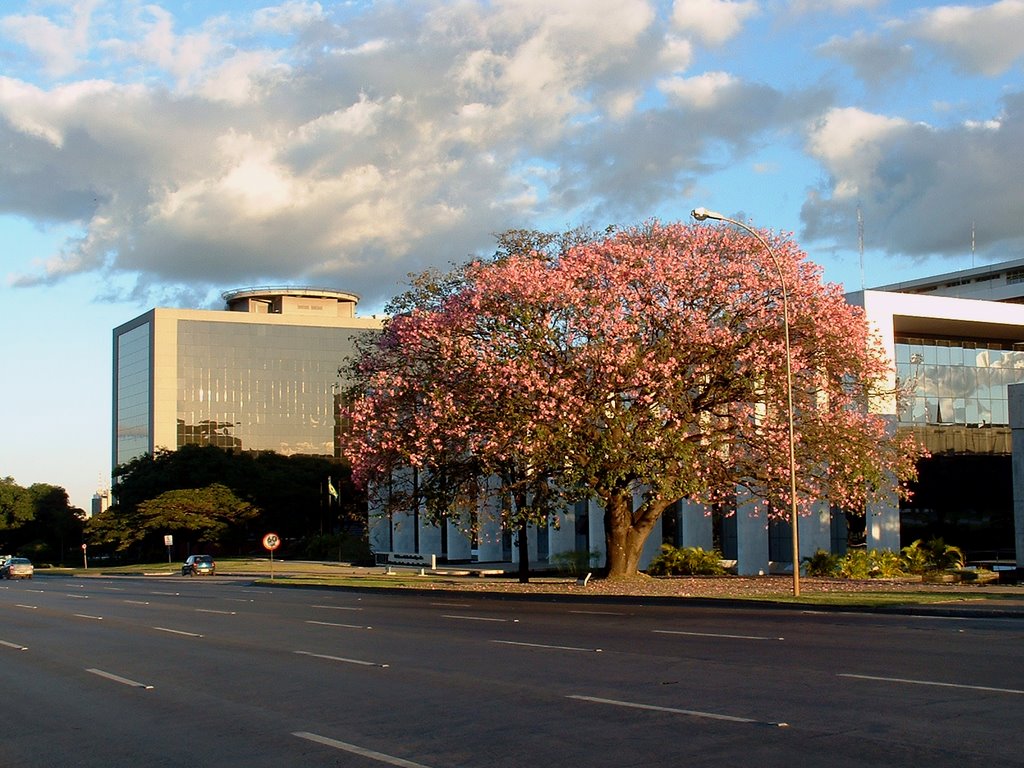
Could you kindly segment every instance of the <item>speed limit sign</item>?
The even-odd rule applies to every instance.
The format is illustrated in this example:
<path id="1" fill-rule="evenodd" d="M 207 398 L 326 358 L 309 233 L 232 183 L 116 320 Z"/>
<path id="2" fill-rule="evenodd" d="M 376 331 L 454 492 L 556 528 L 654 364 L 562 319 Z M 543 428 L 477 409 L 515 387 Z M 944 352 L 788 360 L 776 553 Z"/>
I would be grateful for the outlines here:
<path id="1" fill-rule="evenodd" d="M 276 533 L 267 533 L 262 540 L 262 544 L 264 548 L 272 552 L 280 546 L 280 539 Z"/>

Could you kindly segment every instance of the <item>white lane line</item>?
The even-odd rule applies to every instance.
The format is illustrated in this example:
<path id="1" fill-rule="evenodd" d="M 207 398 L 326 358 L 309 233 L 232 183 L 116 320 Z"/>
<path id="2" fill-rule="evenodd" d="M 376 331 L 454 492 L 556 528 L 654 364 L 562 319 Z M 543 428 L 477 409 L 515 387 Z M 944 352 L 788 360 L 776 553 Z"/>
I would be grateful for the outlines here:
<path id="1" fill-rule="evenodd" d="M 66 594 L 65 596 L 69 598 L 80 599 L 90 599 L 89 595 Z"/>
<path id="2" fill-rule="evenodd" d="M 152 629 L 168 633 L 198 638 L 202 638 L 204 636 L 201 634 L 167 628 L 156 626 Z"/>
<path id="3" fill-rule="evenodd" d="M 592 652 L 599 653 L 603 652 L 601 648 L 590 648 L 566 646 L 541 644 L 535 643 L 500 640 L 492 640 L 493 643 L 517 646 L 546 649 L 584 652 Z"/>
<path id="4" fill-rule="evenodd" d="M 510 619 L 503 618 L 483 617 L 464 615 L 442 615 L 443 618 L 456 619 L 460 620 L 475 621 L 490 622 L 507 623 Z M 513 619 L 512 623 L 518 623 L 519 619 Z"/>
<path id="5" fill-rule="evenodd" d="M 160 596 L 180 596 L 180 592 L 167 592 L 153 591 L 149 594 Z"/>
<path id="6" fill-rule="evenodd" d="M 15 604 L 16 607 L 24 608 L 29 609 L 36 610 L 37 606 L 33 605 L 23 604 Z"/>
<path id="7" fill-rule="evenodd" d="M 686 636 L 728 639 L 753 640 L 762 641 L 766 640 L 783 641 L 785 637 L 756 636 L 697 632 L 670 630 L 652 630 L 653 633 L 660 634 L 679 635 Z"/>
<path id="8" fill-rule="evenodd" d="M 237 615 L 236 611 L 230 611 L 213 609 L 209 609 L 197 608 L 196 611 L 198 612 L 214 614 L 227 615 Z"/>
<path id="9" fill-rule="evenodd" d="M 114 587 L 108 586 L 104 586 L 103 588 L 104 590 L 113 591 L 125 591 L 124 588 Z"/>
<path id="10" fill-rule="evenodd" d="M 788 723 L 769 722 L 740 717 L 700 711 L 650 705 L 624 701 L 579 695 L 570 695 L 566 698 L 577 700 L 645 710 L 656 711 L 724 721 L 749 724 L 770 725 L 776 727 L 788 727 Z"/>
<path id="11" fill-rule="evenodd" d="M 128 600 L 124 600 L 124 602 L 129 604 L 144 605 L 150 605 L 150 601 Z"/>
<path id="12" fill-rule="evenodd" d="M 348 624 L 322 621 L 308 620 L 305 623 L 309 624 L 342 628 L 364 629 L 371 630 L 371 626 Z"/>
<path id="13" fill-rule="evenodd" d="M 251 603 L 255 602 L 254 599 L 236 598 L 225 598 L 224 597 L 225 601 L 238 602 L 247 603 Z"/>
<path id="14" fill-rule="evenodd" d="M 313 605 L 310 607 L 317 609 L 337 610 L 342 611 L 361 611 L 364 609 L 361 607 L 335 606 L 331 605 Z"/>
<path id="15" fill-rule="evenodd" d="M 94 668 L 87 668 L 86 671 L 109 680 L 133 687 L 142 688 L 148 690 L 152 690 L 155 686 L 142 683 Z"/>
<path id="16" fill-rule="evenodd" d="M 389 664 L 384 664 L 362 660 L 348 658 L 316 653 L 305 651 L 295 651 L 296 655 L 301 655 L 328 660 L 364 666 L 368 666 L 382 668 L 388 668 Z"/>
<path id="17" fill-rule="evenodd" d="M 26 592 L 41 593 L 39 594 L 45 593 L 45 590 L 41 589 L 27 589 Z"/>
<path id="18" fill-rule="evenodd" d="M 470 604 L 461 603 L 441 602 L 433 602 L 428 604 L 429 606 L 434 607 L 447 607 L 462 608 L 466 608 L 470 607 Z"/>
<path id="19" fill-rule="evenodd" d="M 22 646 L 22 645 L 0 640 L 0 646 L 8 647 L 15 650 L 24 651 L 28 650 L 27 646 Z"/>
<path id="20" fill-rule="evenodd" d="M 102 616 L 89 615 L 85 614 L 79 614 L 77 613 L 72 615 L 76 616 L 75 617 L 94 620 L 103 620 Z"/>
<path id="21" fill-rule="evenodd" d="M 569 614 L 592 615 L 623 616 L 628 615 L 624 613 L 608 611 L 586 610 L 570 610 Z"/>
<path id="22" fill-rule="evenodd" d="M 887 677 L 839 673 L 839 677 L 864 680 L 907 684 L 972 690 L 1020 695 L 1024 695 L 1024 690 L 952 683 Z"/>
<path id="23" fill-rule="evenodd" d="M 291 735 L 340 750 L 355 754 L 400 768 L 427 768 L 427 766 L 397 757 L 378 752 L 337 740 L 307 732 L 293 732 Z"/>

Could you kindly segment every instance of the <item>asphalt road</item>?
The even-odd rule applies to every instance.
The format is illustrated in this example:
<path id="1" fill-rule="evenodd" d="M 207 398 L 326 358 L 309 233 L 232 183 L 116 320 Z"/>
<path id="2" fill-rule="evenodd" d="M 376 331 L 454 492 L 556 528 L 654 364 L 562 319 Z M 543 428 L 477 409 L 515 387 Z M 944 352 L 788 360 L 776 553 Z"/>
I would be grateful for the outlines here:
<path id="1" fill-rule="evenodd" d="M 0 582 L 0 766 L 7 768 L 199 766 L 212 768 L 306 766 L 465 768 L 724 766 L 1016 766 L 1024 764 L 1020 731 L 1024 700 L 1024 619 L 963 619 L 753 608 L 505 600 L 473 595 L 370 594 L 331 590 L 254 587 L 241 578 L 88 578 L 39 577 L 26 582 Z"/>

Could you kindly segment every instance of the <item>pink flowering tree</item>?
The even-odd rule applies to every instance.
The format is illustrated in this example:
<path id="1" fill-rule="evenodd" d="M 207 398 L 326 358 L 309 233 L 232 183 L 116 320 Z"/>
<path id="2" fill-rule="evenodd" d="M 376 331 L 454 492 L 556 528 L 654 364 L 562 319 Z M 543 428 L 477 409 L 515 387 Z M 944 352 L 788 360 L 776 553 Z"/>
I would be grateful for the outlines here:
<path id="1" fill-rule="evenodd" d="M 421 277 L 379 339 L 354 365 L 359 393 L 352 412 L 354 432 L 349 452 L 357 477 L 376 485 L 410 467 L 430 483 L 436 510 L 462 505 L 479 493 L 481 478 L 496 477 L 506 486 L 516 526 L 539 521 L 574 499 L 593 495 L 604 505 L 608 577 L 636 575 L 644 542 L 666 508 L 680 498 L 729 506 L 739 490 L 764 504 L 770 514 L 784 517 L 789 509 L 788 412 L 779 274 L 755 239 L 729 228 L 654 223 L 631 229 L 556 243 L 515 232 L 494 260 L 474 262 L 441 279 Z M 888 430 L 885 420 L 865 407 L 889 378 L 887 362 L 860 309 L 847 304 L 838 287 L 822 284 L 820 272 L 790 240 L 767 232 L 790 293 L 791 356 L 796 417 L 797 505 L 804 512 L 820 498 L 847 509 L 862 509 L 870 497 L 902 493 L 920 455 L 914 445 Z"/>

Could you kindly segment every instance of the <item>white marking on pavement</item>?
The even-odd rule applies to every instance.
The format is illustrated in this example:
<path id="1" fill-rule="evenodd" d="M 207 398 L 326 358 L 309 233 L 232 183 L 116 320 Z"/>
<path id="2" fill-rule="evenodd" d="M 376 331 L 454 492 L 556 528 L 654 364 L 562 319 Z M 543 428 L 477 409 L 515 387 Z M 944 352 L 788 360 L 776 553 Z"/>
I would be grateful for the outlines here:
<path id="1" fill-rule="evenodd" d="M 103 588 L 104 590 L 113 591 L 125 591 L 124 588 L 114 587 L 108 586 L 104 586 Z"/>
<path id="2" fill-rule="evenodd" d="M 313 605 L 310 607 L 317 609 L 337 610 L 344 611 L 361 611 L 364 609 L 361 607 L 335 606 L 331 605 Z"/>
<path id="3" fill-rule="evenodd" d="M 236 611 L 229 611 L 213 609 L 209 609 L 197 608 L 196 611 L 199 612 L 215 614 L 226 615 L 237 615 Z"/>
<path id="4" fill-rule="evenodd" d="M 247 603 L 251 603 L 256 602 L 252 599 L 236 598 L 223 598 L 227 601 Z"/>
<path id="5" fill-rule="evenodd" d="M 599 653 L 603 650 L 599 648 L 589 648 L 553 645 L 501 640 L 492 640 L 493 643 L 527 647 L 546 649 L 586 652 L 595 652 Z"/>
<path id="6" fill-rule="evenodd" d="M 623 616 L 628 615 L 624 613 L 608 611 L 584 610 L 570 610 L 569 614 L 594 615 Z"/>
<path id="7" fill-rule="evenodd" d="M 841 673 L 837 676 L 853 679 L 907 684 L 972 690 L 1020 695 L 1024 695 L 1024 690 L 1012 689 L 984 686 L 920 680 Z"/>
<path id="8" fill-rule="evenodd" d="M 16 650 L 25 651 L 29 649 L 25 646 L 22 645 L 0 640 L 0 645 Z"/>
<path id="9" fill-rule="evenodd" d="M 328 660 L 365 666 L 369 666 L 383 668 L 388 668 L 389 664 L 384 664 L 362 660 L 347 658 L 315 653 L 306 651 L 295 651 L 296 654 L 303 655 Z"/>
<path id="10" fill-rule="evenodd" d="M 129 600 L 125 600 L 124 602 L 129 604 L 144 605 L 150 605 L 149 601 Z"/>
<path id="11" fill-rule="evenodd" d="M 438 602 L 434 602 L 427 604 L 433 607 L 447 607 L 466 608 L 470 606 L 470 604 L 462 603 Z"/>
<path id="12" fill-rule="evenodd" d="M 755 636 L 728 634 L 667 630 L 652 630 L 652 633 L 700 637 L 749 640 L 756 640 L 761 641 L 766 640 L 783 641 L 784 637 Z"/>
<path id="13" fill-rule="evenodd" d="M 164 596 L 180 596 L 180 592 L 162 592 L 154 591 L 149 593 L 153 595 Z"/>
<path id="14" fill-rule="evenodd" d="M 504 623 L 510 621 L 505 618 L 483 617 L 463 615 L 444 615 L 441 617 L 446 618 L 472 621 L 495 622 Z"/>
<path id="15" fill-rule="evenodd" d="M 75 613 L 74 616 L 81 618 L 95 620 L 103 620 L 103 616 L 88 615 Z"/>
<path id="16" fill-rule="evenodd" d="M 80 599 L 90 599 L 90 595 L 84 595 L 66 594 L 65 596 L 69 598 Z"/>
<path id="17" fill-rule="evenodd" d="M 167 628 L 156 626 L 152 629 L 164 632 L 180 635 L 198 638 L 202 638 L 204 635 L 195 633 Z"/>
<path id="18" fill-rule="evenodd" d="M 305 623 L 309 624 L 342 628 L 364 629 L 369 630 L 373 627 L 367 626 L 320 621 L 308 620 Z"/>
<path id="19" fill-rule="evenodd" d="M 152 690 L 155 686 L 142 683 L 94 668 L 87 668 L 85 671 L 99 676 L 109 680 L 133 687 L 142 688 L 148 690 Z"/>
<path id="20" fill-rule="evenodd" d="M 570 695 L 566 697 L 571 699 L 638 709 L 664 712 L 717 720 L 740 723 L 768 725 L 779 727 L 788 727 L 788 723 L 769 722 L 740 717 L 700 711 L 650 705 L 624 701 L 579 695 Z"/>
<path id="21" fill-rule="evenodd" d="M 294 736 L 338 749 L 401 768 L 427 768 L 427 766 L 400 758 L 371 750 L 351 744 L 315 734 L 306 732 L 292 732 Z"/>
<path id="22" fill-rule="evenodd" d="M 15 604 L 16 606 L 17 607 L 35 610 L 38 607 L 34 605 L 20 604 Z"/>

